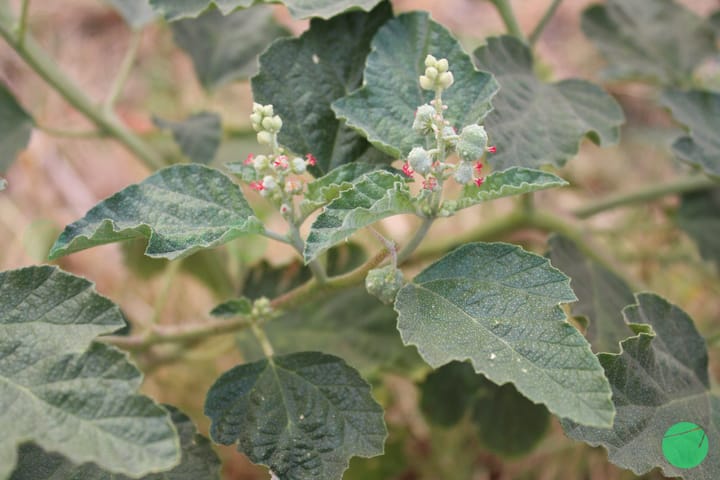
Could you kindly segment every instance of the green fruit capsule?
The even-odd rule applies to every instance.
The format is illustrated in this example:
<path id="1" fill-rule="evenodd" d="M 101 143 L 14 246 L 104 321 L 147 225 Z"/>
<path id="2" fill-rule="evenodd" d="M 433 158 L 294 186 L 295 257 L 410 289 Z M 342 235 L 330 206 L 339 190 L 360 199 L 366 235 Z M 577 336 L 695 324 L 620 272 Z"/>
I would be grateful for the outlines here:
<path id="1" fill-rule="evenodd" d="M 431 167 L 432 161 L 428 152 L 424 148 L 420 147 L 414 147 L 410 152 L 407 158 L 411 168 L 418 173 L 422 175 L 429 173 Z"/>
<path id="2" fill-rule="evenodd" d="M 467 125 L 462 131 L 456 148 L 460 158 L 464 161 L 470 162 L 481 158 L 485 153 L 487 147 L 488 137 L 484 127 L 479 125 Z"/>
<path id="3" fill-rule="evenodd" d="M 365 283 L 367 291 L 384 303 L 387 304 L 394 302 L 397 293 L 404 284 L 404 278 L 402 271 L 391 265 L 371 270 L 367 275 Z"/>

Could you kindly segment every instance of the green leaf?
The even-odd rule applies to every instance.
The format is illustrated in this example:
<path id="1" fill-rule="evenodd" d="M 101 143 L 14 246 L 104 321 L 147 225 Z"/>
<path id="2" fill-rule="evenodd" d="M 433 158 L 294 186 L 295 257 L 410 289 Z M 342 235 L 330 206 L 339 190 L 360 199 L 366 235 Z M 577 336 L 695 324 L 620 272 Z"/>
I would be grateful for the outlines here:
<path id="1" fill-rule="evenodd" d="M 125 326 L 121 312 L 111 301 L 97 294 L 87 280 L 62 272 L 55 267 L 42 266 L 0 273 L 0 337 L 0 428 L 4 432 L 0 445 L 0 478 L 7 478 L 16 463 L 18 445 L 31 440 L 47 451 L 57 452 L 78 463 L 91 461 L 110 471 L 137 476 L 174 467 L 180 458 L 177 436 L 165 411 L 150 399 L 136 393 L 141 381 L 141 374 L 127 359 L 126 355 L 104 344 L 90 342 L 97 336 L 111 332 Z"/>
<path id="2" fill-rule="evenodd" d="M 534 62 L 531 50 L 519 40 L 510 36 L 487 38 L 487 45 L 476 50 L 474 54 L 478 67 L 494 74 L 501 87 L 500 91 L 493 101 L 494 110 L 486 117 L 485 123 L 491 142 L 497 147 L 497 153 L 490 155 L 488 160 L 497 168 L 506 168 L 512 166 L 539 167 L 545 165 L 561 166 L 578 153 L 580 143 L 586 135 L 595 143 L 601 145 L 615 145 L 619 139 L 619 127 L 624 121 L 624 113 L 613 97 L 596 85 L 580 79 L 569 79 L 554 83 L 545 83 L 538 79 L 534 72 Z"/>
<path id="3" fill-rule="evenodd" d="M 542 439 L 549 425 L 550 415 L 545 407 L 533 403 L 524 397 L 510 384 L 499 386 L 475 373 L 471 365 L 463 362 L 452 362 L 430 373 L 420 386 L 422 411 L 430 420 L 441 425 L 449 426 L 459 422 L 469 411 L 478 429 L 478 435 L 482 445 L 493 452 L 508 456 L 517 456 L 528 452 Z"/>
<path id="4" fill-rule="evenodd" d="M 117 10 L 131 28 L 138 30 L 151 23 L 155 20 L 156 15 L 152 7 L 148 4 L 148 0 L 105 0 Z"/>
<path id="5" fill-rule="evenodd" d="M 608 450 L 609 461 L 640 475 L 656 467 L 661 468 L 665 476 L 697 480 L 720 478 L 720 457 L 712 452 L 699 466 L 691 470 L 679 469 L 667 463 L 662 451 L 662 440 L 668 428 L 677 422 L 688 421 L 701 426 L 707 435 L 710 445 L 720 445 L 720 398 L 711 394 L 708 376 L 708 359 L 705 340 L 701 337 L 687 314 L 658 295 L 646 293 L 637 295 L 637 304 L 625 308 L 622 315 L 638 335 L 623 341 L 621 354 L 600 353 L 599 359 L 612 386 L 617 415 L 612 429 L 602 429 L 576 425 L 571 422 L 562 421 L 567 435 L 595 446 L 602 445 Z"/>
<path id="6" fill-rule="evenodd" d="M 352 162 L 335 168 L 325 175 L 308 183 L 306 193 L 300 204 L 300 210 L 303 215 L 307 215 L 337 198 L 341 192 L 350 189 L 356 181 L 361 178 L 364 174 L 378 169 L 378 165 L 360 162 Z"/>
<path id="7" fill-rule="evenodd" d="M 550 251 L 549 256 L 552 264 L 570 277 L 573 289 L 578 298 L 578 302 L 572 305 L 573 314 L 586 317 L 589 321 L 587 336 L 595 352 L 618 352 L 620 348 L 619 342 L 627 338 L 631 333 L 622 318 L 621 311 L 625 306 L 634 303 L 634 296 L 628 284 L 614 272 L 584 255 L 572 240 L 557 234 L 549 240 Z"/>
<path id="8" fill-rule="evenodd" d="M 211 9 L 198 18 L 181 20 L 171 24 L 175 42 L 190 55 L 198 78 L 205 89 L 211 90 L 237 79 L 248 78 L 258 71 L 258 55 L 264 51 L 271 42 L 277 38 L 288 34 L 287 30 L 275 22 L 271 8 L 267 6 L 256 6 L 248 9 L 233 12 L 225 16 L 216 9 Z"/>
<path id="9" fill-rule="evenodd" d="M 220 171 L 197 164 L 173 166 L 160 170 L 140 183 L 128 187 L 96 205 L 81 219 L 67 226 L 51 250 L 49 257 L 53 259 L 81 250 L 104 244 L 135 238 L 144 237 L 149 239 L 146 256 L 173 259 L 184 257 L 200 249 L 209 248 L 225 243 L 244 234 L 261 232 L 263 227 L 259 220 L 255 218 L 239 187 Z"/>
<path id="10" fill-rule="evenodd" d="M 227 14 L 237 8 L 248 7 L 263 0 L 150 0 L 150 4 L 165 15 L 166 19 L 170 21 L 188 17 L 195 17 L 212 5 L 216 6 L 223 14 Z M 279 2 L 286 5 L 294 17 L 299 18 L 319 17 L 327 19 L 335 16 L 347 10 L 361 9 L 367 12 L 382 0 L 283 0 Z"/>
<path id="11" fill-rule="evenodd" d="M 302 352 L 238 366 L 223 374 L 211 388 L 206 399 L 205 412 L 212 420 L 211 436 L 214 441 L 226 445 L 238 443 L 238 450 L 244 453 L 255 463 L 267 465 L 277 478 L 297 480 L 321 480 L 340 479 L 352 456 L 370 457 L 382 454 L 384 440 L 387 434 L 383 418 L 383 410 L 372 397 L 369 385 L 340 358 L 315 352 Z"/>
<path id="12" fill-rule="evenodd" d="M 480 122 L 491 109 L 490 101 L 499 88 L 492 75 L 475 70 L 469 57 L 445 28 L 431 20 L 426 12 L 414 12 L 401 15 L 385 24 L 374 37 L 365 72 L 365 85 L 359 90 L 334 102 L 332 106 L 337 115 L 368 138 L 372 144 L 396 158 L 407 154 L 414 145 L 425 145 L 425 139 L 411 129 L 415 108 L 433 99 L 433 93 L 420 88 L 418 78 L 425 70 L 424 61 L 427 54 L 448 59 L 455 82 L 443 95 L 443 103 L 449 107 L 444 117 L 456 128 Z"/>
<path id="13" fill-rule="evenodd" d="M 254 4 L 258 0 L 150 0 L 150 4 L 157 12 L 162 14 L 170 22 L 184 18 L 194 18 L 214 6 L 225 16 L 237 8 L 245 8 Z"/>
<path id="14" fill-rule="evenodd" d="M 364 174 L 350 189 L 340 192 L 339 196 L 328 205 L 313 223 L 305 244 L 304 259 L 307 264 L 325 251 L 344 240 L 358 230 L 384 218 L 400 214 L 416 212 L 408 187 L 404 178 L 400 175 L 381 170 Z"/>
<path id="15" fill-rule="evenodd" d="M 27 147 L 34 124 L 33 120 L 27 112 L 22 108 L 8 89 L 0 82 L 0 172 L 7 171 L 19 152 Z"/>
<path id="16" fill-rule="evenodd" d="M 565 275 L 551 266 L 547 259 L 525 251 L 519 247 L 502 243 L 473 243 L 462 246 L 431 265 L 399 291 L 394 307 L 398 313 L 398 327 L 405 345 L 416 345 L 421 356 L 435 368 L 455 360 L 470 359 L 476 371 L 499 385 L 510 382 L 532 402 L 545 404 L 552 413 L 587 425 L 610 426 L 615 412 L 610 397 L 610 389 L 601 367 L 583 336 L 567 322 L 559 304 L 577 300 Z"/>
<path id="17" fill-rule="evenodd" d="M 392 308 L 381 303 L 366 293 L 363 286 L 335 293 L 332 297 L 309 303 L 298 310 L 289 312 L 263 326 L 277 354 L 287 354 L 302 351 L 321 351 L 338 356 L 344 359 L 352 366 L 364 374 L 372 373 L 382 366 L 415 364 L 414 351 L 403 346 L 395 325 L 396 315 Z M 252 360 L 260 359 L 264 356 L 252 333 L 242 332 L 237 337 L 239 347 L 245 359 Z"/>
<path id="18" fill-rule="evenodd" d="M 608 60 L 610 66 L 605 73 L 608 78 L 615 80 L 640 80 L 654 82 L 664 85 L 682 84 L 690 78 L 695 67 L 704 59 L 716 51 L 714 33 L 709 23 L 673 0 L 608 0 L 605 5 L 594 5 L 585 10 L 582 17 L 582 30 Z"/>
<path id="19" fill-rule="evenodd" d="M 714 262 L 720 268 L 720 188 L 709 190 L 682 194 L 680 207 L 677 212 L 676 222 L 678 226 L 688 234 L 697 245 L 701 255 L 705 259 Z"/>
<path id="20" fill-rule="evenodd" d="M 506 170 L 494 172 L 487 176 L 480 187 L 473 185 L 465 186 L 459 198 L 455 201 L 450 201 L 443 204 L 444 208 L 449 210 L 454 211 L 499 198 L 569 185 L 566 181 L 554 174 L 532 169 L 519 167 L 511 167 Z"/>
<path id="21" fill-rule="evenodd" d="M 323 174 L 347 162 L 380 160 L 384 155 L 370 145 L 366 139 L 337 119 L 331 108 L 331 103 L 361 86 L 365 61 L 370 49 L 370 42 L 377 31 L 392 15 L 390 4 L 384 1 L 370 13 L 352 12 L 327 20 L 313 19 L 309 29 L 298 38 L 286 39 L 276 42 L 260 57 L 260 73 L 252 79 L 253 94 L 255 101 L 265 104 L 272 104 L 276 113 L 283 119 L 283 127 L 279 134 L 279 142 L 300 155 L 311 153 L 316 157 L 318 165 L 310 171 Z"/>
<path id="22" fill-rule="evenodd" d="M 209 165 L 214 158 L 222 138 L 222 132 L 221 119 L 219 115 L 211 112 L 201 112 L 191 116 L 182 122 L 167 121 L 157 117 L 153 117 L 153 121 L 158 128 L 171 131 L 175 141 L 184 155 L 194 162 Z"/>
<path id="23" fill-rule="evenodd" d="M 299 18 L 319 17 L 324 19 L 328 19 L 348 10 L 358 10 L 369 11 L 383 0 L 281 0 L 288 8 L 294 17 Z"/>
<path id="24" fill-rule="evenodd" d="M 706 174 L 715 177 L 720 177 L 720 137 L 718 133 L 720 129 L 720 93 L 698 90 L 684 91 L 672 89 L 664 91 L 660 102 L 670 109 L 675 119 L 687 127 L 690 134 L 679 138 L 673 143 L 673 151 L 682 160 L 703 169 Z"/>
<path id="25" fill-rule="evenodd" d="M 214 316 L 225 317 L 229 317 L 241 315 L 249 315 L 252 310 L 252 303 L 247 297 L 240 297 L 242 298 L 232 299 L 222 303 L 213 308 L 210 313 Z"/>
<path id="26" fill-rule="evenodd" d="M 220 462 L 208 439 L 198 434 L 194 425 L 188 417 L 174 407 L 165 406 L 170 412 L 173 423 L 179 434 L 182 453 L 182 458 L 179 465 L 167 472 L 144 475 L 140 480 L 210 480 L 219 478 Z M 20 446 L 18 465 L 9 480 L 69 479 L 78 480 L 129 480 L 130 477 L 111 473 L 91 463 L 76 465 L 61 455 L 54 453 L 49 453 L 32 443 Z"/>

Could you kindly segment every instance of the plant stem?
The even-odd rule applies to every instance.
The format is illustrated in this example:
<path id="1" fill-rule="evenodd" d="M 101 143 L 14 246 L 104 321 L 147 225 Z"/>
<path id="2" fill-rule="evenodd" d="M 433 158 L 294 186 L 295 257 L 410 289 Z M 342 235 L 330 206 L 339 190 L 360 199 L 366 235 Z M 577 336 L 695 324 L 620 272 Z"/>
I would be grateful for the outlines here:
<path id="1" fill-rule="evenodd" d="M 291 243 L 287 236 L 277 233 L 266 228 L 262 234 L 264 236 L 271 239 L 278 241 L 282 243 L 291 244 Z"/>
<path id="2" fill-rule="evenodd" d="M 39 46 L 29 34 L 25 34 L 21 43 L 13 33 L 13 19 L 7 7 L 0 1 L 0 34 L 6 41 L 27 64 L 69 103 L 96 125 L 102 131 L 115 138 L 145 163 L 150 169 L 158 169 L 164 166 L 162 159 L 142 140 L 113 117 L 106 115 L 104 111 L 96 106 L 57 66 Z"/>
<path id="3" fill-rule="evenodd" d="M 265 332 L 262 327 L 257 324 L 254 321 L 251 325 L 251 329 L 254 335 L 261 347 L 264 354 L 266 358 L 271 359 L 274 355 L 274 350 Z"/>
<path id="4" fill-rule="evenodd" d="M 397 262 L 400 264 L 412 254 L 420 244 L 425 237 L 435 219 L 431 217 L 427 217 L 423 219 L 422 223 L 412 238 L 400 251 L 397 255 Z"/>
<path id="5" fill-rule="evenodd" d="M 35 128 L 49 135 L 58 137 L 79 138 L 99 138 L 104 136 L 104 133 L 98 130 L 65 130 L 47 126 L 36 123 Z"/>
<path id="6" fill-rule="evenodd" d="M 520 28 L 509 0 L 489 0 L 493 3 L 501 17 L 509 33 L 514 36 L 523 41 L 526 41 L 524 34 Z"/>
<path id="7" fill-rule="evenodd" d="M 579 218 L 587 218 L 601 212 L 618 207 L 626 206 L 637 203 L 642 203 L 672 194 L 686 193 L 695 191 L 704 190 L 714 187 L 720 187 L 720 183 L 716 182 L 705 176 L 694 176 L 686 177 L 673 181 L 650 185 L 640 189 L 636 189 L 630 192 L 615 194 L 599 201 L 590 203 L 573 211 L 574 215 Z"/>
<path id="8" fill-rule="evenodd" d="M 19 22 L 17 30 L 17 42 L 21 47 L 24 43 L 27 30 L 29 9 L 30 5 L 30 0 L 23 0 L 21 6 L 21 10 Z"/>
<path id="9" fill-rule="evenodd" d="M 157 324 L 159 320 L 167 302 L 172 285 L 182 265 L 183 261 L 181 260 L 175 260 L 177 261 L 172 261 L 167 265 L 164 276 L 164 282 L 161 290 L 154 304 L 153 313 L 151 322 L 151 326 Z"/>
<path id="10" fill-rule="evenodd" d="M 294 247 L 301 257 L 303 257 L 304 249 L 304 242 L 300 236 L 299 227 L 291 221 L 287 223 L 290 225 L 289 234 L 289 243 Z M 325 283 L 327 280 L 327 274 L 324 268 L 316 258 L 307 264 L 317 281 L 321 284 Z"/>
<path id="11" fill-rule="evenodd" d="M 134 64 L 141 41 L 142 37 L 142 30 L 133 31 L 130 41 L 127 52 L 122 62 L 119 70 L 115 78 L 104 104 L 105 113 L 110 114 L 113 110 L 114 104 L 122 93 L 124 87 Z"/>
<path id="12" fill-rule="evenodd" d="M 562 0 L 554 0 L 550 6 L 545 13 L 535 28 L 529 36 L 528 40 L 530 45 L 533 46 L 537 42 L 540 37 L 546 26 L 554 15 L 556 11 L 562 2 Z"/>

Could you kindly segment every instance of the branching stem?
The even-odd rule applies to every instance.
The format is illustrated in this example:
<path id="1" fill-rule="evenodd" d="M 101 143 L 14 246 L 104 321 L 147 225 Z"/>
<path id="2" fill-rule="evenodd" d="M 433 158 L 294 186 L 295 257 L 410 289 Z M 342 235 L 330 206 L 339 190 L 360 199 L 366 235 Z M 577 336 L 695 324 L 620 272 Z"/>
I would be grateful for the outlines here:
<path id="1" fill-rule="evenodd" d="M 533 46 L 537 42 L 545 28 L 551 19 L 562 2 L 562 0 L 554 0 L 538 23 L 529 36 L 528 40 L 530 45 Z"/>
<path id="2" fill-rule="evenodd" d="M 509 0 L 489 0 L 493 3 L 501 17 L 509 33 L 514 36 L 523 41 L 526 40 L 524 35 L 518 24 L 515 14 Z"/>
<path id="3" fill-rule="evenodd" d="M 106 99 L 104 104 L 105 114 L 111 114 L 115 103 L 122 93 L 123 90 L 133 66 L 138 52 L 142 37 L 142 30 L 132 32 L 128 49 Z"/>

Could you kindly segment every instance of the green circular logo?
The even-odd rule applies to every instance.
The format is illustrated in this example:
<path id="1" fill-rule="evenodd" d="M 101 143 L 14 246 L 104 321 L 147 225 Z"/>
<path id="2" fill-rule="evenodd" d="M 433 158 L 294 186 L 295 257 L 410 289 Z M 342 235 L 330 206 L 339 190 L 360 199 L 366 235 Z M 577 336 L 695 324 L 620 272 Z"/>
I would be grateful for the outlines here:
<path id="1" fill-rule="evenodd" d="M 701 427 L 691 422 L 680 422 L 671 426 L 665 433 L 662 443 L 662 451 L 667 461 L 672 465 L 678 468 L 688 469 L 696 467 L 706 458 L 709 448 L 709 443 L 707 435 Z"/>

